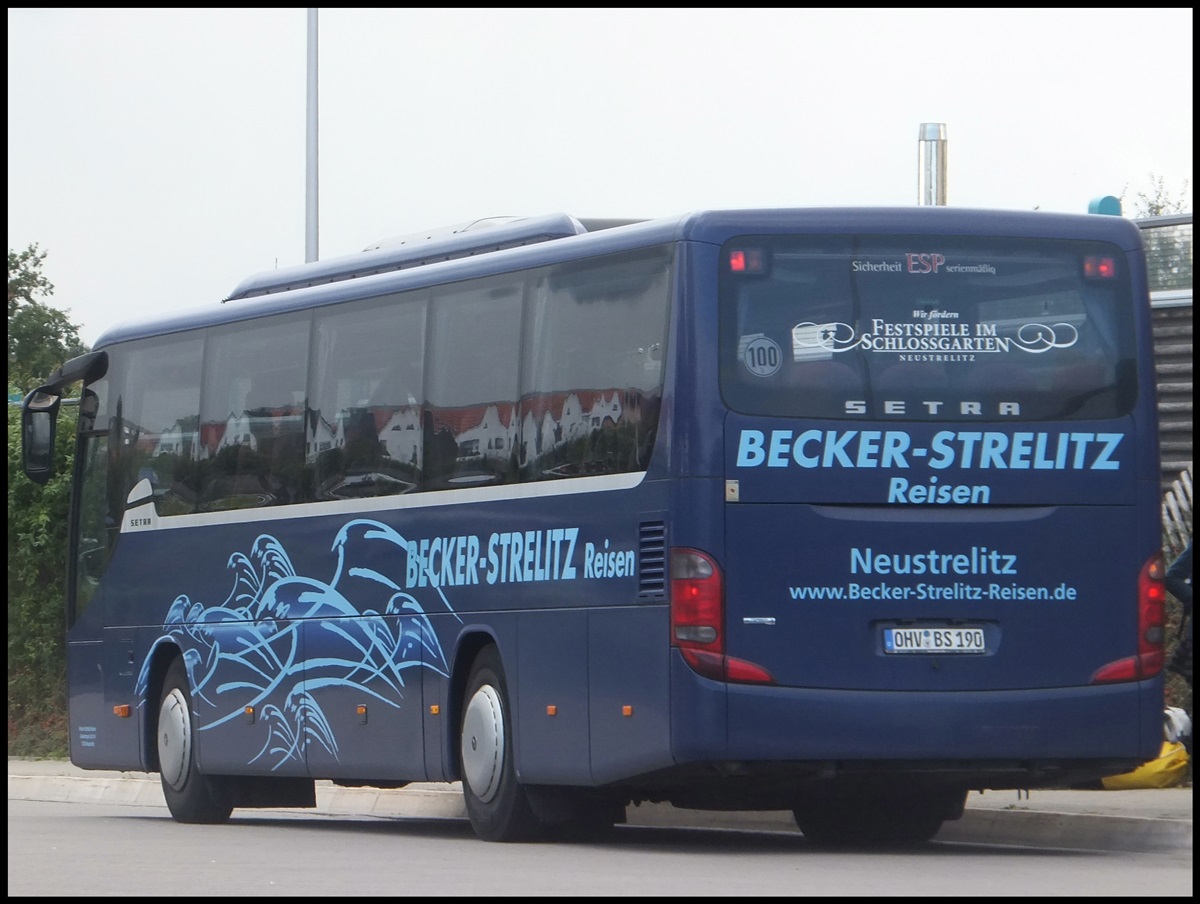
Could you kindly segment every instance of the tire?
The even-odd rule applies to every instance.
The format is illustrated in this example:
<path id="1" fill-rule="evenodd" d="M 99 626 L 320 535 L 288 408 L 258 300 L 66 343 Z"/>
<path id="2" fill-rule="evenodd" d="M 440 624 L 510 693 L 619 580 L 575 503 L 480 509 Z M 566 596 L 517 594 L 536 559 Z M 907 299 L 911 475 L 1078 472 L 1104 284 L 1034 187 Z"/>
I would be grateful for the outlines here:
<path id="1" fill-rule="evenodd" d="M 156 733 L 157 755 L 162 787 L 168 808 L 175 820 L 184 823 L 213 824 L 227 821 L 233 809 L 231 780 L 203 775 L 196 766 L 195 719 L 192 709 L 188 678 L 182 657 L 177 657 L 170 664 L 163 683 Z"/>
<path id="2" fill-rule="evenodd" d="M 485 841 L 506 842 L 530 841 L 540 836 L 542 828 L 532 809 L 526 792 L 517 779 L 514 766 L 512 720 L 503 670 L 498 652 L 494 646 L 487 646 L 480 652 L 473 663 L 466 688 L 460 728 L 460 757 L 463 791 L 468 817 L 477 836 Z"/>

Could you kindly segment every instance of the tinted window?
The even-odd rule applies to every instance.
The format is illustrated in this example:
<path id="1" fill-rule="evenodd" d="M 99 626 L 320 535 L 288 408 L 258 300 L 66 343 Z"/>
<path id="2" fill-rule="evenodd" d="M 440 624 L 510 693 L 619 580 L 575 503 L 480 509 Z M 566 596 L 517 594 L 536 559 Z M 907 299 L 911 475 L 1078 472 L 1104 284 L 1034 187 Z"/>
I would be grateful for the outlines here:
<path id="1" fill-rule="evenodd" d="M 1102 244 L 943 237 L 769 237 L 729 242 L 722 255 L 722 390 L 730 406 L 748 413 L 796 416 L 917 420 L 1011 419 L 1016 420 L 1110 418 L 1129 412 L 1136 394 L 1130 285 L 1120 250 Z"/>
<path id="2" fill-rule="evenodd" d="M 116 459 L 111 490 L 118 498 L 114 499 L 114 513 L 123 512 L 125 499 L 136 483 L 148 479 L 159 515 L 185 514 L 195 509 L 197 482 L 195 466 L 203 343 L 202 335 L 167 337 L 125 345 L 120 353 L 110 354 L 111 367 L 107 382 L 112 390 L 107 403 L 108 417 L 98 418 L 98 426 L 106 420 L 112 435 L 110 453 Z"/>
<path id="3" fill-rule="evenodd" d="M 520 457 L 526 479 L 545 479 L 646 469 L 657 424 L 670 280 L 671 250 L 653 249 L 598 261 L 586 261 L 541 273 L 531 297 L 529 338 L 521 410 Z"/>
<path id="4" fill-rule="evenodd" d="M 671 285 L 672 249 L 664 247 L 334 305 L 304 313 L 240 322 L 184 336 L 144 340 L 111 349 L 109 376 L 96 384 L 99 412 L 94 426 L 109 435 L 108 510 L 118 520 L 129 491 L 139 480 L 149 479 L 160 515 L 391 495 L 415 491 L 643 470 L 647 467 L 657 427 L 664 374 L 664 350 Z"/>
<path id="5" fill-rule="evenodd" d="M 456 284 L 435 291 L 432 303 L 432 325 L 427 366 L 427 402 L 423 415 L 425 486 L 436 488 L 507 482 L 516 480 L 515 413 L 518 396 L 523 301 L 526 273 Z"/>
<path id="6" fill-rule="evenodd" d="M 316 499 L 360 498 L 409 492 L 421 483 L 423 464 L 421 413 L 426 306 L 426 293 L 410 294 L 321 310 L 315 318 L 315 352 L 305 457 L 315 472 L 314 482 Z"/>
<path id="7" fill-rule="evenodd" d="M 199 455 L 199 509 L 206 511 L 284 504 L 311 498 L 311 487 L 306 479 L 304 448 L 305 441 L 304 420 L 309 334 L 308 316 L 257 320 L 216 330 L 209 335 L 201 413 Z"/>

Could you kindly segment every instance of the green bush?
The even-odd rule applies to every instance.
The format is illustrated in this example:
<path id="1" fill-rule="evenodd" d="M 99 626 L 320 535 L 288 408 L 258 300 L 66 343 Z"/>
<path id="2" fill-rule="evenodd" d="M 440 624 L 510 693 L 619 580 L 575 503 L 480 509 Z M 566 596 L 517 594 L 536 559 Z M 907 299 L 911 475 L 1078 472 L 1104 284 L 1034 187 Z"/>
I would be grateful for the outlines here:
<path id="1" fill-rule="evenodd" d="M 66 667 L 64 610 L 69 486 L 77 408 L 64 406 L 60 410 L 56 448 L 56 477 L 43 487 L 27 479 L 21 469 L 20 406 L 9 404 L 8 425 L 8 752 L 10 756 L 65 757 L 67 753 Z"/>

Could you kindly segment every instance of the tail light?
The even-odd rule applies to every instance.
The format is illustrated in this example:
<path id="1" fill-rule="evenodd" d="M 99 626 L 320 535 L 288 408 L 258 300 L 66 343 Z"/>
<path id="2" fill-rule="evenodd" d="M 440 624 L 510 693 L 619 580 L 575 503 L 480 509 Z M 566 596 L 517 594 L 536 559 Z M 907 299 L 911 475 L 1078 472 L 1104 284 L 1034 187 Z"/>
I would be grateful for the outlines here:
<path id="1" fill-rule="evenodd" d="M 1117 275 L 1117 267 L 1115 259 L 1111 257 L 1090 255 L 1084 258 L 1084 276 L 1090 280 L 1097 280 L 1114 279 Z"/>
<path id="2" fill-rule="evenodd" d="M 1138 619 L 1137 654 L 1109 663 L 1097 670 L 1092 679 L 1092 683 L 1108 683 L 1140 680 L 1155 677 L 1162 671 L 1165 655 L 1165 610 L 1166 592 L 1164 583 L 1165 569 L 1162 553 L 1158 552 L 1150 557 L 1141 569 L 1138 581 Z"/>
<path id="3" fill-rule="evenodd" d="M 725 605 L 723 577 L 719 566 L 709 555 L 694 549 L 674 548 L 670 556 L 670 581 L 671 645 L 679 650 L 690 668 L 702 676 L 720 681 L 773 684 L 774 680 L 768 671 L 757 665 L 725 654 Z"/>

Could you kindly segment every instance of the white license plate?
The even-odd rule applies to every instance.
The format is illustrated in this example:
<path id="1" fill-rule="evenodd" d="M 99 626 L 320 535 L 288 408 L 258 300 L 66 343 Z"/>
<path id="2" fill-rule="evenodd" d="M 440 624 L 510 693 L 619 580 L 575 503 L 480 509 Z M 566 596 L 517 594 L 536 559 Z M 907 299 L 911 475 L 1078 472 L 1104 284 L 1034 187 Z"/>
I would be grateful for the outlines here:
<path id="1" fill-rule="evenodd" d="M 884 652 L 888 654 L 923 653 L 986 653 L 984 630 L 978 627 L 922 627 L 920 628 L 888 628 L 883 631 Z"/>

